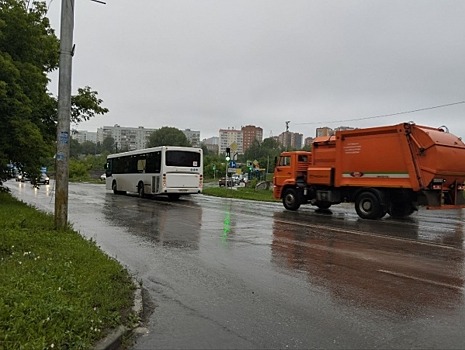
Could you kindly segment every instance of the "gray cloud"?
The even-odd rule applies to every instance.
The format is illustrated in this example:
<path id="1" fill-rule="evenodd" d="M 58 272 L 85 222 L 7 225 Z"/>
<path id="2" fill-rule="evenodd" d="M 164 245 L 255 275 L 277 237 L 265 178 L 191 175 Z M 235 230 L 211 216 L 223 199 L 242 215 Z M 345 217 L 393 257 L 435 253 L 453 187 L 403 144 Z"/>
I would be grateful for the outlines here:
<path id="1" fill-rule="evenodd" d="M 73 63 L 73 88 L 89 85 L 98 91 L 111 113 L 80 125 L 80 129 L 93 130 L 102 125 L 142 126 L 155 128 L 165 126 L 200 130 L 202 138 L 218 135 L 218 129 L 252 124 L 263 127 L 265 136 L 276 135 L 285 130 L 285 121 L 290 119 L 290 130 L 313 136 L 316 127 L 348 125 L 356 127 L 384 125 L 407 121 L 433 126 L 447 125 L 454 134 L 465 137 L 464 104 L 404 115 L 354 121 L 347 120 L 400 112 L 465 100 L 465 69 L 462 61 L 465 56 L 465 1 L 403 1 L 227 0 L 149 0 L 127 1 L 108 0 L 104 6 L 88 1 L 76 1 L 74 38 L 77 48 Z M 59 28 L 60 2 L 51 2 L 50 17 L 55 28 Z"/>

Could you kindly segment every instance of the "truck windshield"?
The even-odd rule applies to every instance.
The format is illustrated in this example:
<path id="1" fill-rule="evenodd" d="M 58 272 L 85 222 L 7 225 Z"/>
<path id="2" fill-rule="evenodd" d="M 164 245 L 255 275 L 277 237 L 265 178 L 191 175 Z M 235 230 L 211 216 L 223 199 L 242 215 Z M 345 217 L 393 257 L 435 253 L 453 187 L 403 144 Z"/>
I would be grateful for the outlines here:
<path id="1" fill-rule="evenodd" d="M 281 157 L 280 157 L 278 165 L 281 166 L 286 166 L 290 165 L 290 156 L 283 156 Z"/>

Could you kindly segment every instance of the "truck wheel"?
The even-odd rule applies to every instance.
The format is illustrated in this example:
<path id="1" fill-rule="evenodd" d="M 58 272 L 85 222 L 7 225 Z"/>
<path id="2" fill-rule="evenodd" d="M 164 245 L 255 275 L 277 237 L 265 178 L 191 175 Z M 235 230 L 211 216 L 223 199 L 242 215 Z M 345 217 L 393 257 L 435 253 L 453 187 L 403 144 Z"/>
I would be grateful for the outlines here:
<path id="1" fill-rule="evenodd" d="M 409 202 L 391 202 L 389 210 L 389 215 L 394 218 L 402 218 L 406 217 L 410 215 L 415 211 L 415 207 Z"/>
<path id="2" fill-rule="evenodd" d="M 374 193 L 370 192 L 361 192 L 357 197 L 355 203 L 355 208 L 357 213 L 361 218 L 366 219 L 378 219 L 383 217 L 386 213 L 381 204 L 379 199 Z"/>
<path id="3" fill-rule="evenodd" d="M 299 194 L 297 190 L 293 188 L 286 189 L 283 195 L 283 204 L 286 209 L 294 211 L 298 210 L 301 204 L 301 202 Z"/>
<path id="4" fill-rule="evenodd" d="M 315 203 L 315 207 L 316 206 L 320 209 L 329 209 L 331 207 L 331 203 L 330 202 L 322 201 L 318 201 Z"/>

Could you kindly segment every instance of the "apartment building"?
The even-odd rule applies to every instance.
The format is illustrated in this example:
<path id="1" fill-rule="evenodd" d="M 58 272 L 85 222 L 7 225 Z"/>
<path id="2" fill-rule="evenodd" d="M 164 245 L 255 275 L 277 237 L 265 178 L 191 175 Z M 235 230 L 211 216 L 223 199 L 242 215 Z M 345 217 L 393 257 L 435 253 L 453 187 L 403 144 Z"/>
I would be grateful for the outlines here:
<path id="1" fill-rule="evenodd" d="M 97 129 L 97 132 L 90 132 L 83 130 L 72 130 L 72 138 L 78 140 L 79 144 L 85 141 L 91 141 L 95 143 L 99 142 L 101 143 L 105 138 L 109 137 L 113 138 L 117 149 L 132 150 L 146 148 L 151 134 L 158 129 L 146 128 L 142 126 L 136 127 L 122 127 L 116 123 L 114 126 L 104 126 Z M 196 131 L 189 129 L 181 130 L 193 147 L 200 147 L 200 131 Z"/>
<path id="2" fill-rule="evenodd" d="M 187 139 L 193 147 L 200 147 L 200 131 L 195 131 L 190 129 L 186 129 L 182 131 L 185 135 Z"/>
<path id="3" fill-rule="evenodd" d="M 340 126 L 333 129 L 328 127 L 322 127 L 316 128 L 316 137 L 323 136 L 330 136 L 335 135 L 335 132 L 338 131 L 348 130 L 352 130 L 354 129 L 353 127 L 345 126 Z"/>
<path id="4" fill-rule="evenodd" d="M 97 143 L 97 132 L 90 132 L 86 130 L 73 130 L 75 129 L 71 130 L 71 138 L 77 140 L 80 144 L 86 141 L 91 141 L 89 142 Z"/>
<path id="5" fill-rule="evenodd" d="M 325 136 L 330 136 L 334 134 L 334 130 L 328 127 L 318 127 L 320 128 L 316 128 L 316 137 Z"/>
<path id="6" fill-rule="evenodd" d="M 312 137 L 308 137 L 304 139 L 304 147 L 311 146 L 314 140 L 314 138 Z"/>
<path id="7" fill-rule="evenodd" d="M 133 150 L 145 148 L 148 142 L 150 135 L 158 129 L 153 129 L 145 128 L 141 126 L 137 127 L 122 127 L 116 123 L 114 126 L 105 126 L 97 129 L 97 141 L 102 142 L 105 138 L 110 137 L 114 139 L 116 147 L 119 150 L 123 149 L 126 150 Z"/>
<path id="8" fill-rule="evenodd" d="M 255 140 L 259 141 L 261 143 L 263 140 L 263 130 L 261 127 L 257 127 L 253 125 L 246 125 L 241 128 L 243 141 L 243 152 L 244 152 L 252 145 Z"/>
<path id="9" fill-rule="evenodd" d="M 278 136 L 278 140 L 280 144 L 284 146 L 287 149 L 301 149 L 302 147 L 303 139 L 303 135 L 304 134 L 287 131 L 285 131 Z"/>
<path id="10" fill-rule="evenodd" d="M 219 154 L 219 137 L 212 137 L 205 139 L 202 141 L 202 145 L 206 147 L 207 150 L 213 153 L 218 154 Z"/>
<path id="11" fill-rule="evenodd" d="M 220 155 L 226 153 L 226 148 L 230 148 L 232 154 L 236 153 L 240 154 L 244 154 L 243 147 L 243 137 L 242 130 L 238 130 L 233 127 L 226 129 L 219 129 L 219 147 L 218 154 Z"/>

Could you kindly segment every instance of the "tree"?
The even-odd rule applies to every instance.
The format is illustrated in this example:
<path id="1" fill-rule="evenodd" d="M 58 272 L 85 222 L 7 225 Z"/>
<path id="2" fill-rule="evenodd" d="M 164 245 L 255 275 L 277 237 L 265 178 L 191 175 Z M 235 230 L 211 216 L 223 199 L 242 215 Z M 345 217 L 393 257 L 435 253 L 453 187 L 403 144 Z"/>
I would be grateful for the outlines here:
<path id="1" fill-rule="evenodd" d="M 204 157 L 209 155 L 213 155 L 213 152 L 212 152 L 208 149 L 206 145 L 202 144 L 201 143 L 201 147 L 203 152 Z"/>
<path id="2" fill-rule="evenodd" d="M 58 101 L 48 90 L 47 85 L 49 81 L 47 74 L 58 68 L 59 58 L 59 41 L 46 16 L 47 8 L 45 1 L 34 1 L 30 7 L 31 1 L 13 0 L 0 0 L 0 147 L 0 167 L 11 161 L 22 164 L 26 171 L 33 172 L 38 171 L 41 164 L 52 157 L 55 152 Z M 76 123 L 87 120 L 97 114 L 106 114 L 109 110 L 101 106 L 102 100 L 97 98 L 97 93 L 89 87 L 78 89 L 78 94 L 72 97 L 72 122 Z"/>
<path id="3" fill-rule="evenodd" d="M 85 88 L 78 88 L 78 95 L 71 97 L 71 119 L 73 123 L 77 123 L 89 120 L 97 114 L 104 114 L 108 112 L 108 109 L 100 106 L 103 101 L 101 99 L 97 98 L 98 94 L 96 91 L 92 91 L 90 87 L 86 86 Z"/>
<path id="4" fill-rule="evenodd" d="M 84 141 L 81 145 L 81 153 L 87 155 L 91 154 L 93 155 L 97 154 L 97 147 L 96 143 L 86 140 L 88 141 Z"/>
<path id="5" fill-rule="evenodd" d="M 260 143 L 259 141 L 255 140 L 252 144 L 246 151 L 244 155 L 245 158 L 252 161 L 257 160 L 261 168 L 267 167 L 270 172 L 275 157 L 279 156 L 279 155 L 282 150 L 280 144 L 275 139 L 271 138 L 266 138 Z"/>
<path id="6" fill-rule="evenodd" d="M 109 153 L 107 154 L 115 153 L 115 142 L 114 138 L 110 137 L 106 137 L 103 141 L 101 145 L 101 152 L 104 153 Z"/>
<path id="7" fill-rule="evenodd" d="M 172 127 L 163 127 L 153 132 L 150 136 L 149 141 L 146 147 L 167 146 L 191 146 L 187 138 L 184 133 L 180 130 L 176 128 Z"/>
<path id="8" fill-rule="evenodd" d="M 78 157 L 81 153 L 81 145 L 78 141 L 78 140 L 71 138 L 70 141 L 70 156 L 71 158 Z"/>

